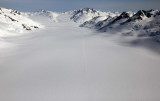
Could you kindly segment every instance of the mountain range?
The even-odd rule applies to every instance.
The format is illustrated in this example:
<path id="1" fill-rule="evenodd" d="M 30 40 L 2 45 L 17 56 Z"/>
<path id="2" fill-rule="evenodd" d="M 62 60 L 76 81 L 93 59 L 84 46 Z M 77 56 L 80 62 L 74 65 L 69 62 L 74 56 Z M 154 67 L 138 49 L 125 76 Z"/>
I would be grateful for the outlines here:
<path id="1" fill-rule="evenodd" d="M 92 29 L 98 32 L 109 34 L 119 34 L 123 36 L 130 36 L 135 37 L 141 39 L 154 40 L 152 41 L 160 42 L 160 11 L 158 10 L 140 10 L 136 12 L 129 11 L 121 12 L 123 13 L 117 12 L 104 12 L 90 8 L 85 8 L 66 12 L 60 13 L 44 10 L 42 10 L 38 12 L 20 12 L 16 10 L 12 9 L 10 9 L 0 8 L 0 20 L 1 18 L 0 25 L 1 27 L 0 32 L 1 32 L 0 36 L 14 35 L 12 34 L 16 32 L 16 36 L 19 33 L 27 32 L 31 30 L 39 29 L 43 29 L 45 26 L 31 19 L 31 16 L 44 16 L 50 19 L 53 23 L 57 21 L 55 17 L 60 16 L 63 14 L 69 15 L 71 20 L 79 24 L 79 27 L 84 27 Z"/>

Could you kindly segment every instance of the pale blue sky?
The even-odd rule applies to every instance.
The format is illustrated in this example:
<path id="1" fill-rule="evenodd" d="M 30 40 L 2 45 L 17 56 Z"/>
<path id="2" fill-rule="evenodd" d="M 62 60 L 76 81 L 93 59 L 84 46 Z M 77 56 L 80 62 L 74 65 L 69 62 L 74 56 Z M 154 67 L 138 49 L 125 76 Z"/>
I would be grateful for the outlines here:
<path id="1" fill-rule="evenodd" d="M 130 10 L 135 11 L 141 9 L 160 9 L 160 0 L 0 0 L 0 7 L 9 8 L 13 8 L 20 11 L 38 11 L 42 9 L 56 11 L 61 11 L 59 12 L 73 10 L 75 9 L 88 7 L 105 11 L 126 11 Z"/>

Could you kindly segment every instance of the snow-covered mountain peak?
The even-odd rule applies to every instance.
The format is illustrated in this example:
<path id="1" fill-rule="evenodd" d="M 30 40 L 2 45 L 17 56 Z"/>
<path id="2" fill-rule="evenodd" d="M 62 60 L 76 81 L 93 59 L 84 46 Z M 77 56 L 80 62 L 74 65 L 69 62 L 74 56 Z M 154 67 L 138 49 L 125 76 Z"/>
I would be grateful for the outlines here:
<path id="1" fill-rule="evenodd" d="M 37 14 L 42 15 L 46 15 L 46 16 L 50 14 L 51 12 L 52 14 L 52 11 L 44 10 L 43 9 L 37 12 L 34 13 L 36 14 L 39 15 Z"/>
<path id="2" fill-rule="evenodd" d="M 3 13 L 10 13 L 16 15 L 16 14 L 20 15 L 22 14 L 18 11 L 14 9 L 10 9 L 2 8 L 0 6 L 0 12 Z"/>
<path id="3" fill-rule="evenodd" d="M 132 18 L 132 20 L 142 20 L 146 18 L 150 18 L 151 16 L 152 15 L 148 12 L 144 10 L 139 10 Z"/>
<path id="4" fill-rule="evenodd" d="M 98 12 L 99 11 L 92 8 L 82 8 L 84 9 L 79 9 L 74 11 L 75 14 L 81 13 L 81 14 L 94 13 Z"/>
<path id="5" fill-rule="evenodd" d="M 30 13 L 28 14 L 31 16 L 41 16 L 48 17 L 51 21 L 56 22 L 57 22 L 57 19 L 56 19 L 59 15 L 59 13 L 51 11 L 45 10 L 41 10 L 41 11 Z"/>
<path id="6" fill-rule="evenodd" d="M 84 9 L 80 9 L 73 11 L 72 15 L 73 15 L 71 18 L 74 22 L 83 23 L 92 19 L 99 16 L 99 17 L 101 16 L 105 17 L 103 16 L 107 17 L 112 16 L 113 17 L 117 15 L 118 15 L 118 13 L 106 12 L 104 12 L 90 8 L 82 8 Z"/>
<path id="7" fill-rule="evenodd" d="M 133 16 L 134 13 L 130 11 L 126 12 L 123 12 L 119 15 L 123 18 L 131 18 L 129 17 Z"/>
<path id="8" fill-rule="evenodd" d="M 134 14 L 130 20 L 134 21 L 133 20 L 135 21 L 138 20 L 142 20 L 147 18 L 151 18 L 156 16 L 160 14 L 159 13 L 160 11 L 151 9 L 152 10 L 145 11 L 147 10 L 140 10 L 135 14 Z"/>
<path id="9" fill-rule="evenodd" d="M 36 29 L 44 27 L 39 23 L 34 21 L 29 18 L 25 14 L 13 9 L 10 9 L 0 8 L 0 20 L 1 18 L 0 23 L 1 28 L 0 30 L 1 34 L 0 36 L 5 36 L 6 34 L 6 36 L 10 33 L 20 33 L 27 32 L 27 31 Z"/>

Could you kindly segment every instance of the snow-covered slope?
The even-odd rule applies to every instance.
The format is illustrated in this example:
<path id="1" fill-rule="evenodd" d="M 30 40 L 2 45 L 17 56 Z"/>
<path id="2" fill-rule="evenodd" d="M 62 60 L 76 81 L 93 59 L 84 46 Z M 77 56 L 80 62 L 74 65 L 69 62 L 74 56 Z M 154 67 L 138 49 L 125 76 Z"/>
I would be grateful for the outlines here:
<path id="1" fill-rule="evenodd" d="M 1 18 L 0 23 L 0 36 L 4 36 L 13 35 L 20 33 L 21 33 L 33 30 L 44 27 L 39 23 L 32 20 L 28 18 L 28 16 L 24 13 L 11 9 L 0 8 L 0 20 Z"/>
<path id="2" fill-rule="evenodd" d="M 41 11 L 30 13 L 31 12 L 26 13 L 30 16 L 38 16 L 36 17 L 41 16 L 47 17 L 53 22 L 57 22 L 57 19 L 56 19 L 59 15 L 61 13 L 57 13 L 52 11 L 45 10 L 41 10 Z"/>
<path id="3" fill-rule="evenodd" d="M 137 35 L 135 34 L 136 32 L 139 36 L 146 35 L 152 35 L 152 33 L 159 31 L 160 31 L 160 20 L 159 11 L 155 11 L 153 10 L 147 11 L 141 10 L 139 11 L 135 14 L 131 15 L 133 16 L 127 16 L 129 15 L 127 12 L 124 16 L 124 13 L 123 13 L 112 21 L 107 24 L 103 27 L 97 30 L 105 31 L 112 30 L 119 31 L 123 33 L 128 33 L 129 35 L 129 33 L 133 35 Z"/>

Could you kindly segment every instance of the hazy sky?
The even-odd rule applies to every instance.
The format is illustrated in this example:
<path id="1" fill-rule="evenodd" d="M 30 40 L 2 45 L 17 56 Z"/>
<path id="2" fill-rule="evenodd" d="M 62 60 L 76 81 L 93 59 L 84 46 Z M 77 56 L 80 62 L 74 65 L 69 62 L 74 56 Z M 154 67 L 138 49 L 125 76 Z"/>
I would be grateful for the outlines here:
<path id="1" fill-rule="evenodd" d="M 133 11 L 141 9 L 160 9 L 160 0 L 0 0 L 0 7 L 9 8 L 13 8 L 20 11 L 38 11 L 42 9 L 50 10 L 55 11 L 66 11 L 75 9 L 82 8 L 86 7 L 93 8 L 105 11 L 124 11 L 131 10 Z"/>

